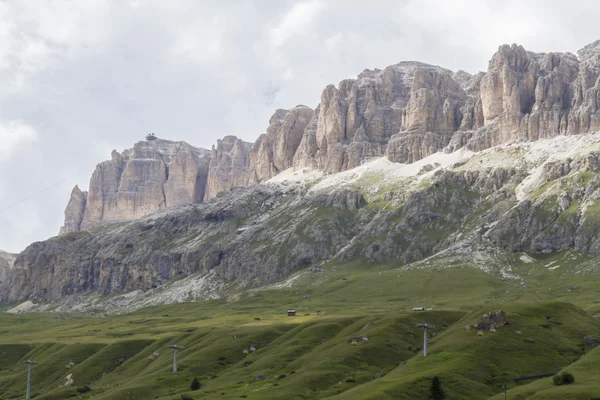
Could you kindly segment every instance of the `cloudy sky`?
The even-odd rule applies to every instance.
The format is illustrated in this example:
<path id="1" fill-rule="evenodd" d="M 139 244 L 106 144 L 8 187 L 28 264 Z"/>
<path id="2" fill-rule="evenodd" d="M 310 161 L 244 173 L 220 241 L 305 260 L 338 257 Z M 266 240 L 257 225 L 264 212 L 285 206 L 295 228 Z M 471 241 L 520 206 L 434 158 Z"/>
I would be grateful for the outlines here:
<path id="1" fill-rule="evenodd" d="M 596 0 L 368 0 L 43 0 L 0 0 L 0 249 L 18 252 L 31 242 L 51 237 L 58 231 L 71 189 L 77 183 L 85 190 L 96 163 L 108 158 L 112 149 L 123 150 L 153 131 L 162 138 L 185 141 L 209 149 L 218 138 L 231 133 L 251 142 L 265 130 L 273 110 L 303 104 L 315 107 L 324 86 L 358 74 L 365 68 L 383 67 L 404 60 L 417 60 L 470 72 L 484 71 L 490 58 L 500 44 L 517 42 L 534 51 L 574 51 L 600 38 L 597 28 L 600 12 Z"/>

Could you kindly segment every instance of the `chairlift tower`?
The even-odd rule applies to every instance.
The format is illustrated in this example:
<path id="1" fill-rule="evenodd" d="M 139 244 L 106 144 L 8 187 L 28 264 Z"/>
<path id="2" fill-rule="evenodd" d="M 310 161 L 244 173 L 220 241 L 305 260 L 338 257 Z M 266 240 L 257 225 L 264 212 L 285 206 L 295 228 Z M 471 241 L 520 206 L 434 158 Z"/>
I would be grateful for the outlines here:
<path id="1" fill-rule="evenodd" d="M 177 373 L 177 368 L 176 359 L 177 351 L 183 349 L 183 347 L 176 344 L 172 345 L 168 347 L 175 349 L 174 350 L 173 368 L 172 371 L 173 373 Z"/>
<path id="2" fill-rule="evenodd" d="M 427 339 L 428 341 L 427 333 L 427 329 L 431 328 L 431 329 L 435 328 L 435 326 L 424 321 L 419 324 L 418 323 L 416 327 L 423 328 L 424 332 L 423 343 L 423 353 L 424 357 L 427 357 Z"/>
<path id="3" fill-rule="evenodd" d="M 32 360 L 28 360 L 24 362 L 27 364 L 28 364 L 28 370 L 27 383 L 26 396 L 26 400 L 29 400 L 30 398 L 30 394 L 31 374 L 31 367 L 36 364 L 36 362 Z"/>

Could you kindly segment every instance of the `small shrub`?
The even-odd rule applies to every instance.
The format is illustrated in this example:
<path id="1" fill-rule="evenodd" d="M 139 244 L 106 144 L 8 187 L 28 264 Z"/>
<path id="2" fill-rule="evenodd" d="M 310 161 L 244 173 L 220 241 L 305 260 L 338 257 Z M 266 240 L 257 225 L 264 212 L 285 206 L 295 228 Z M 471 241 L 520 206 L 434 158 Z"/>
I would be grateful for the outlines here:
<path id="1" fill-rule="evenodd" d="M 195 377 L 190 386 L 190 389 L 193 391 L 199 390 L 201 388 L 201 384 L 198 379 L 199 378 Z"/>
<path id="2" fill-rule="evenodd" d="M 554 375 L 552 379 L 553 379 L 553 383 L 557 386 L 562 385 L 562 381 L 561 376 L 557 375 Z"/>
<path id="3" fill-rule="evenodd" d="M 563 384 L 571 384 L 575 382 L 575 378 L 574 377 L 571 373 L 567 372 L 563 372 L 561 375 L 561 379 Z"/>
<path id="4" fill-rule="evenodd" d="M 82 386 L 84 387 L 79 387 L 75 390 L 80 393 L 85 393 L 91 391 L 91 388 L 87 385 Z"/>
<path id="5" fill-rule="evenodd" d="M 286 374 L 282 374 L 276 379 L 279 380 L 286 378 L 287 375 Z"/>

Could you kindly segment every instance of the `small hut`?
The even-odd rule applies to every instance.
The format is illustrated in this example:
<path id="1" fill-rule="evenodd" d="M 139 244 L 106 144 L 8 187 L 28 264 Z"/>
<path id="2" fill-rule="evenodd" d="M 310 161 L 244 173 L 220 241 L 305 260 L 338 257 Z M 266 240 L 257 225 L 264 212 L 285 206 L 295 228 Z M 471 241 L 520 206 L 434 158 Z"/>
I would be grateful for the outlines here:
<path id="1" fill-rule="evenodd" d="M 288 309 L 287 311 L 287 315 L 290 316 L 296 316 L 296 310 L 294 309 Z"/>

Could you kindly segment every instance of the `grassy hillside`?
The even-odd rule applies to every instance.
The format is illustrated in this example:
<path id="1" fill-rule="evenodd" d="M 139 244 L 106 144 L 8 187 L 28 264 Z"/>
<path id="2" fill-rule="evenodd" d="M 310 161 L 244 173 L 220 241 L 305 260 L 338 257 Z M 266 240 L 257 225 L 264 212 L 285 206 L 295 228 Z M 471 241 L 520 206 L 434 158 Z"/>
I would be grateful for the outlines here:
<path id="1" fill-rule="evenodd" d="M 110 399 L 125 398 L 176 398 L 189 387 L 192 377 L 198 376 L 205 386 L 198 396 L 225 392 L 224 398 L 238 398 L 243 395 L 253 398 L 276 399 L 285 391 L 287 398 L 323 398 L 374 379 L 376 374 L 385 374 L 417 353 L 421 337 L 415 325 L 420 321 L 419 315 L 402 313 L 398 315 L 339 317 L 323 315 L 309 319 L 300 317 L 290 322 L 258 321 L 231 328 L 226 317 L 217 327 L 174 318 L 174 325 L 169 324 L 170 317 L 130 316 L 92 325 L 97 335 L 69 337 L 70 344 L 51 343 L 27 345 L 2 345 L 2 351 L 12 355 L 0 372 L 0 392 L 7 398 L 15 398 L 21 393 L 26 376 L 26 365 L 21 363 L 29 357 L 39 362 L 33 369 L 33 392 L 40 392 L 39 399 L 60 399 L 76 393 L 75 388 L 91 383 L 94 398 Z M 431 312 L 429 318 L 443 330 L 461 317 L 462 312 Z M 179 354 L 178 374 L 171 374 L 172 351 L 167 347 L 175 342 L 185 347 Z M 348 343 L 348 338 L 366 335 L 370 340 L 354 346 Z M 68 329 L 70 324 L 76 331 L 78 322 L 70 322 L 54 328 L 57 333 Z M 245 355 L 242 350 L 256 347 L 256 352 Z M 119 340 L 111 339 L 113 331 L 125 338 Z M 59 388 L 70 379 L 74 381 L 68 388 Z M 153 339 L 128 339 L 129 332 L 131 337 L 145 336 Z M 142 326 L 156 324 L 152 333 Z M 263 374 L 266 379 L 258 380 L 254 377 Z M 72 368 L 65 367 L 71 361 L 76 365 Z M 140 325 L 140 332 L 132 333 L 127 331 L 135 330 Z M 33 321 L 35 316 L 26 316 Z"/>
<path id="2" fill-rule="evenodd" d="M 509 316 L 509 325 L 498 329 L 496 334 L 486 332 L 483 337 L 478 336 L 476 330 L 465 331 L 464 325 L 475 323 L 481 311 L 469 314 L 437 337 L 431 347 L 431 354 L 428 358 L 415 357 L 382 379 L 351 390 L 334 398 L 345 399 L 402 399 L 427 398 L 432 375 L 439 376 L 450 398 L 485 399 L 502 390 L 503 384 L 514 385 L 511 381 L 512 377 L 558 371 L 562 367 L 578 360 L 583 353 L 583 335 L 600 333 L 600 322 L 572 305 L 552 302 L 548 303 L 515 303 L 501 307 Z"/>
<path id="3" fill-rule="evenodd" d="M 195 376 L 202 382 L 202 388 L 190 395 L 194 398 L 255 399 L 403 399 L 427 398 L 431 377 L 438 375 L 449 398 L 485 399 L 500 393 L 505 382 L 512 396 L 543 396 L 565 393 L 594 393 L 593 373 L 582 373 L 598 352 L 584 356 L 583 336 L 600 336 L 600 322 L 592 315 L 597 313 L 595 273 L 590 260 L 572 253 L 541 257 L 504 253 L 486 260 L 487 272 L 474 265 L 482 261 L 449 254 L 404 267 L 351 264 L 326 268 L 320 274 L 303 271 L 268 289 L 244 292 L 225 301 L 195 302 L 146 308 L 128 315 L 22 314 L 0 314 L 0 400 L 23 397 L 26 374 L 25 359 L 35 359 L 32 391 L 38 399 L 63 399 L 73 397 L 104 399 L 181 399 Z M 475 324 L 480 314 L 499 308 L 508 313 L 509 325 L 479 338 L 474 330 L 466 331 L 463 326 Z M 555 388 L 548 378 L 528 384 L 513 384 L 511 377 L 557 371 L 563 368 L 573 371 L 578 379 L 574 386 Z M 437 326 L 431 332 L 430 357 L 422 358 L 422 331 L 415 326 L 424 319 Z M 172 351 L 169 346 L 176 343 L 185 347 L 178 355 L 178 374 L 171 373 Z M 501 273 L 509 269 L 524 279 L 505 279 Z M 366 335 L 368 341 L 350 345 L 348 339 Z M 411 312 L 416 306 L 433 307 L 433 311 Z M 296 308 L 297 317 L 287 317 L 287 308 Z M 89 384 L 90 392 L 76 391 Z M 244 354 L 253 345 L 257 351 Z"/>
<path id="4" fill-rule="evenodd" d="M 598 379 L 600 372 L 600 348 L 591 351 L 582 358 L 564 369 L 574 375 L 576 380 L 574 384 L 557 386 L 553 385 L 552 378 L 541 379 L 527 385 L 509 391 L 511 399 L 520 400 L 528 399 L 533 400 L 589 400 L 595 398 L 600 398 L 600 382 Z M 492 400 L 501 400 L 504 396 L 496 396 Z"/>

